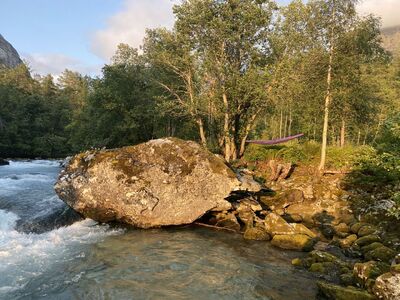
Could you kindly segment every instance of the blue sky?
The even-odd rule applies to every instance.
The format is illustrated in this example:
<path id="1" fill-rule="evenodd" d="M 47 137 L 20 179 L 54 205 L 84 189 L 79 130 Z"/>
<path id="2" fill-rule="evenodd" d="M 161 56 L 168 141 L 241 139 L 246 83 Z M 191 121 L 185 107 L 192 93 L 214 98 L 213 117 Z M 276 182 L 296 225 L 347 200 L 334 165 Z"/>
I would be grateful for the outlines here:
<path id="1" fill-rule="evenodd" d="M 66 68 L 92 75 L 98 74 L 103 64 L 108 62 L 119 42 L 124 42 L 137 47 L 141 42 L 146 27 L 171 26 L 173 22 L 171 7 L 176 0 L 1 0 L 2 17 L 0 19 L 0 32 L 17 50 L 24 59 L 28 61 L 34 72 L 42 74 L 51 73 L 56 75 Z M 388 25 L 394 25 L 400 13 L 400 0 L 365 0 L 360 11 L 380 13 Z M 279 4 L 286 4 L 291 0 L 279 0 Z"/>

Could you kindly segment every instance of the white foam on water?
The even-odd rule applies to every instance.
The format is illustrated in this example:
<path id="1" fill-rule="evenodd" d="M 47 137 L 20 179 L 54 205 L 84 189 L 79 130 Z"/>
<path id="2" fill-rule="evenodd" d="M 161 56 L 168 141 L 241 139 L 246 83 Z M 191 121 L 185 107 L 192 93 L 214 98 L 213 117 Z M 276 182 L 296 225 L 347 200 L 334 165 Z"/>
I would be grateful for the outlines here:
<path id="1" fill-rule="evenodd" d="M 60 166 L 60 160 L 23 160 L 13 161 L 11 160 L 9 165 L 3 166 L 3 168 L 30 168 L 45 167 L 56 167 Z"/>
<path id="2" fill-rule="evenodd" d="M 0 210 L 0 274 L 2 274 L 0 281 L 0 297 L 14 290 L 23 287 L 30 279 L 43 274 L 50 267 L 52 263 L 61 260 L 68 260 L 71 255 L 75 255 L 70 251 L 77 246 L 98 242 L 108 236 L 121 234 L 124 231 L 120 229 L 112 229 L 107 225 L 100 225 L 95 221 L 88 219 L 72 224 L 72 225 L 41 234 L 26 234 L 15 231 L 15 225 L 18 219 L 17 215 L 11 212 Z"/>
<path id="3" fill-rule="evenodd" d="M 47 183 L 51 184 L 55 183 L 55 179 L 50 176 L 43 174 L 31 174 L 13 174 L 0 177 L 0 195 L 8 196 L 14 193 L 22 190 L 26 188 L 26 184 L 39 183 Z"/>
<path id="4" fill-rule="evenodd" d="M 11 212 L 3 211 L 5 210 L 0 210 L 0 234 L 12 230 L 15 226 L 17 220 L 19 219 L 17 215 Z M 1 235 L 0 237 L 0 242 L 1 240 Z M 1 247 L 1 242 L 0 245 Z"/>

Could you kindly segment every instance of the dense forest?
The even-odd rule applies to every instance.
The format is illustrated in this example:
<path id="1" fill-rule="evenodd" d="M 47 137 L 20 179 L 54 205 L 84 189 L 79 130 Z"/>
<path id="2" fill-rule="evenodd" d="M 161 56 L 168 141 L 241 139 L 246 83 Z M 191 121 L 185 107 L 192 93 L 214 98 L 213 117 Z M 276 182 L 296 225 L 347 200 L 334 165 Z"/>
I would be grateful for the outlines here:
<path id="1" fill-rule="evenodd" d="M 270 139 L 304 133 L 305 137 L 301 142 L 314 141 L 322 146 L 320 169 L 325 167 L 326 146 L 343 147 L 347 145 L 371 145 L 390 155 L 397 155 L 400 138 L 400 55 L 383 49 L 380 20 L 374 16 L 359 16 L 356 11 L 357 0 L 313 0 L 306 3 L 296 0 L 283 8 L 268 0 L 197 0 L 184 2 L 174 7 L 175 24 L 172 29 L 158 28 L 147 31 L 142 48 L 136 50 L 125 44 L 120 44 L 110 64 L 103 66 L 101 77 L 92 78 L 67 70 L 56 80 L 51 76 L 32 76 L 28 67 L 21 65 L 15 69 L 0 69 L 0 157 L 61 157 L 90 148 L 116 147 L 143 142 L 153 138 L 172 136 L 198 141 L 211 150 L 224 156 L 227 161 L 233 161 L 243 156 L 246 149 L 246 140 L 250 138 Z"/>

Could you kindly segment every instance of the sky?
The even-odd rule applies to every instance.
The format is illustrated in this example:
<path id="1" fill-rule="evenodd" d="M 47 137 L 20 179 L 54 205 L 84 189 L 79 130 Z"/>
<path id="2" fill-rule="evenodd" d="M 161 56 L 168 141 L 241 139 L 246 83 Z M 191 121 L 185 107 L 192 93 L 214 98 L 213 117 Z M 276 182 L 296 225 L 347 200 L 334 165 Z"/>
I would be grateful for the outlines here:
<path id="1" fill-rule="evenodd" d="M 3 13 L 0 19 L 0 33 L 16 48 L 20 55 L 30 66 L 34 73 L 59 75 L 65 68 L 94 76 L 99 74 L 102 66 L 109 61 L 119 43 L 123 42 L 135 47 L 140 46 L 146 28 L 153 28 L 161 26 L 171 27 L 173 23 L 172 5 L 179 0 L 0 0 L 0 6 Z M 388 27 L 400 24 L 400 0 L 364 0 L 359 6 L 358 10 L 362 14 L 374 13 L 382 18 L 383 27 Z M 291 0 L 277 0 L 279 4 L 284 5 Z"/>

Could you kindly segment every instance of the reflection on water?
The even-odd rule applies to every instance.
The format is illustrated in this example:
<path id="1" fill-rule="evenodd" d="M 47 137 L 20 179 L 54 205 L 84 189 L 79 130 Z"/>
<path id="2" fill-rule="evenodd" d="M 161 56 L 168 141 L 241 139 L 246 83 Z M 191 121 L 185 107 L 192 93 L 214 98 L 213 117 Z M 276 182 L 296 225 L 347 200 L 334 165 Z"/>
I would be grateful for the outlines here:
<path id="1" fill-rule="evenodd" d="M 316 293 L 315 280 L 307 273 L 292 267 L 290 263 L 291 259 L 303 254 L 284 251 L 271 247 L 269 243 L 246 241 L 239 235 L 196 227 L 142 230 L 111 228 L 86 220 L 41 234 L 30 234 L 19 232 L 14 228 L 17 219 L 25 219 L 34 214 L 39 215 L 45 211 L 37 208 L 46 207 L 50 212 L 52 207 L 59 207 L 62 203 L 54 194 L 52 187 L 58 168 L 56 164 L 52 165 L 46 162 L 26 165 L 22 162 L 0 170 L 0 186 L 5 192 L 0 194 L 0 299 L 267 299 L 303 299 L 314 299 Z"/>

